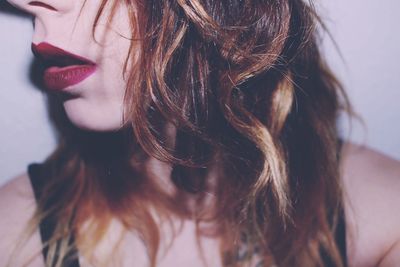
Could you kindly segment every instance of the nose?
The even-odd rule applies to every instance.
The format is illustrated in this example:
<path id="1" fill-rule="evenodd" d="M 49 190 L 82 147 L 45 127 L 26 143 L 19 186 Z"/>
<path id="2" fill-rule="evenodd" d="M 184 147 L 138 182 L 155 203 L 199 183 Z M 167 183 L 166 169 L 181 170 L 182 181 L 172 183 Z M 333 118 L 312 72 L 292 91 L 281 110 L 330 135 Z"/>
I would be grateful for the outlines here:
<path id="1" fill-rule="evenodd" d="M 24 0 L 7 0 L 9 3 L 17 8 L 22 10 L 35 16 L 36 16 L 41 13 L 46 12 L 53 12 L 62 13 L 66 12 L 73 7 L 73 5 L 74 1 L 70 0 L 42 0 L 38 1 Z"/>
<path id="2" fill-rule="evenodd" d="M 32 42 L 39 42 L 45 40 L 46 38 L 50 38 L 54 39 L 63 37 L 63 35 L 71 34 L 72 30 L 68 22 L 75 18 L 75 14 L 80 10 L 76 8 L 83 0 L 40 0 L 36 1 L 32 0 L 7 0 L 10 4 L 23 11 L 29 13 L 35 18 L 34 23 L 34 32 L 32 38 Z"/>

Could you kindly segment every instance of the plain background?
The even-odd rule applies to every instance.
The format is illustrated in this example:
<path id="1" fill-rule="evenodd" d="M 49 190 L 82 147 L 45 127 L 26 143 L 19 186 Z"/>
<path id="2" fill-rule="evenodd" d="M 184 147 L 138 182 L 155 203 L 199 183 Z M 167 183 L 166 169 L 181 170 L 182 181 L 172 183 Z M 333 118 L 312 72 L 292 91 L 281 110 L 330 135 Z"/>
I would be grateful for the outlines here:
<path id="1" fill-rule="evenodd" d="M 400 58 L 400 40 L 398 27 L 400 23 L 400 1 L 396 0 L 375 1 L 369 0 L 346 0 L 320 1 L 317 6 L 341 51 L 342 59 L 327 36 L 325 36 L 324 49 L 331 66 L 344 84 L 356 111 L 363 117 L 366 128 L 355 123 L 350 134 L 347 124 L 343 122 L 344 136 L 356 142 L 365 144 L 392 157 L 400 160 L 400 73 L 398 65 Z M 25 171 L 29 163 L 42 161 L 55 147 L 55 138 L 48 120 L 44 95 L 30 83 L 29 68 L 32 58 L 30 47 L 32 24 L 29 19 L 0 12 L 0 121 L 1 125 L 0 138 L 0 185 L 14 176 Z"/>

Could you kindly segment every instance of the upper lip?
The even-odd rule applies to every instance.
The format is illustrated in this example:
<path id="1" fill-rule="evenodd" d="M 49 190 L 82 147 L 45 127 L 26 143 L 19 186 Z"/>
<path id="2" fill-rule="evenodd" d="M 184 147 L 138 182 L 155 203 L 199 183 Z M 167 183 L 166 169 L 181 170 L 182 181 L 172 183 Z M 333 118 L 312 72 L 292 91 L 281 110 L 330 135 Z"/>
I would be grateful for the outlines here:
<path id="1" fill-rule="evenodd" d="M 38 58 L 44 61 L 45 65 L 52 66 L 64 67 L 74 65 L 95 65 L 95 63 L 88 59 L 78 55 L 72 53 L 50 44 L 46 42 L 44 42 L 37 44 L 32 44 L 31 48 L 34 55 Z"/>

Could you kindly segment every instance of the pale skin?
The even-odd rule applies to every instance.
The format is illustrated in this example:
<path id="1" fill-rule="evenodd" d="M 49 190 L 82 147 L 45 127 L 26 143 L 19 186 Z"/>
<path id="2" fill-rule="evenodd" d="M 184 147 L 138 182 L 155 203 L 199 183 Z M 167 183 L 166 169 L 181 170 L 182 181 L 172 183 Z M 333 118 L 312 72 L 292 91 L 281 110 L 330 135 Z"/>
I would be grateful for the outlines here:
<path id="1" fill-rule="evenodd" d="M 109 27 L 100 27 L 96 29 L 97 43 L 92 38 L 92 25 L 100 0 L 87 0 L 87 6 L 81 10 L 84 0 L 47 0 L 43 1 L 9 0 L 11 4 L 35 16 L 35 30 L 32 43 L 47 42 L 79 55 L 89 58 L 99 66 L 97 72 L 86 80 L 68 89 L 75 97 L 64 102 L 64 107 L 70 120 L 80 128 L 100 131 L 117 129 L 121 125 L 124 88 L 122 73 L 122 67 L 130 41 L 120 36 L 130 37 L 131 31 L 126 25 L 127 15 L 124 9 L 118 9 L 118 14 Z M 344 200 L 347 241 L 347 250 L 349 265 L 355 267 L 379 266 L 384 267 L 398 266 L 400 259 L 400 163 L 377 152 L 362 146 L 346 143 L 343 148 L 341 158 L 341 179 L 345 195 Z M 36 203 L 27 173 L 13 179 L 0 189 L 0 266 L 5 266 L 35 209 Z M 166 267 L 192 266 L 196 267 L 205 266 L 205 262 L 211 267 L 221 266 L 218 253 L 217 240 L 211 236 L 201 236 L 205 258 L 203 259 L 197 247 L 193 221 L 185 220 L 182 228 L 169 250 L 161 250 L 157 266 Z M 127 266 L 145 267 L 147 261 L 145 248 L 134 233 L 122 232 L 119 224 L 115 222 L 106 234 L 104 241 L 96 247 L 95 253 L 101 261 L 115 251 L 111 250 L 122 233 L 122 242 L 112 258 L 118 258 L 122 267 Z M 12 266 L 21 266 L 28 261 L 28 267 L 44 267 L 44 262 L 41 253 L 41 242 L 38 230 L 18 250 Z M 174 188 L 169 178 L 169 167 L 153 159 L 147 164 L 162 180 L 166 188 Z M 89 260 L 80 255 L 80 263 L 82 267 L 89 266 Z M 112 262 L 104 266 L 115 266 Z"/>

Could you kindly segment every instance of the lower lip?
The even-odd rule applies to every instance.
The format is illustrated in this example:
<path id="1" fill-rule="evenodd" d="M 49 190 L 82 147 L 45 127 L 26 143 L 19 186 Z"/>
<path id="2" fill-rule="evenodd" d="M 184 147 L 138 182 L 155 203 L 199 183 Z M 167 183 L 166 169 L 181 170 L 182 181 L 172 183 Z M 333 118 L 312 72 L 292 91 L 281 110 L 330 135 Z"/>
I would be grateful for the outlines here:
<path id="1" fill-rule="evenodd" d="M 72 65 L 74 66 L 62 67 L 51 67 L 45 70 L 44 75 L 44 86 L 50 90 L 62 90 L 77 84 L 81 82 L 90 76 L 94 73 L 96 69 L 96 65 Z"/>

